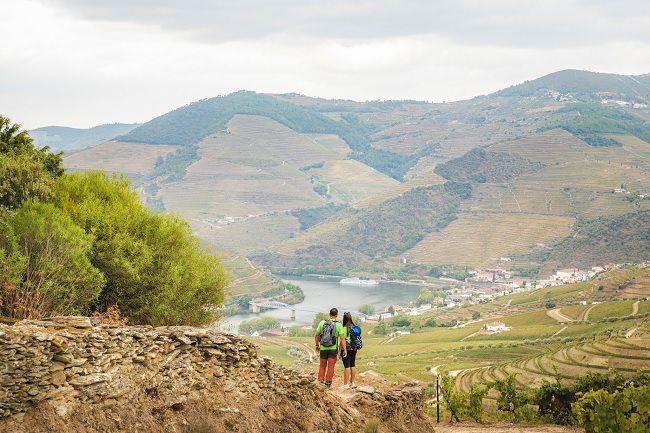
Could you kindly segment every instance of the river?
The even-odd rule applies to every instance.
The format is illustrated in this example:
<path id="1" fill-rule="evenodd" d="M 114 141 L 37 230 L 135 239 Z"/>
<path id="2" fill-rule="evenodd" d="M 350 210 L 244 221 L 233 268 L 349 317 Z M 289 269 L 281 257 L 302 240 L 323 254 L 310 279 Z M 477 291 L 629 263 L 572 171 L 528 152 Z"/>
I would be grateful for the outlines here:
<path id="1" fill-rule="evenodd" d="M 359 305 L 368 304 L 374 305 L 377 311 L 383 310 L 385 306 L 393 304 L 407 305 L 415 300 L 421 290 L 421 286 L 405 284 L 382 282 L 378 285 L 370 286 L 340 285 L 338 279 L 296 277 L 292 278 L 283 278 L 283 281 L 297 285 L 301 287 L 305 296 L 304 301 L 289 308 L 266 311 L 260 314 L 241 314 L 226 318 L 219 323 L 219 328 L 229 332 L 236 332 L 241 321 L 255 317 L 266 316 L 277 317 L 285 326 L 312 324 L 314 316 L 317 312 L 327 312 L 330 308 L 335 307 L 339 309 L 341 318 L 344 311 L 357 311 Z M 296 309 L 296 319 L 291 321 L 291 309 Z"/>

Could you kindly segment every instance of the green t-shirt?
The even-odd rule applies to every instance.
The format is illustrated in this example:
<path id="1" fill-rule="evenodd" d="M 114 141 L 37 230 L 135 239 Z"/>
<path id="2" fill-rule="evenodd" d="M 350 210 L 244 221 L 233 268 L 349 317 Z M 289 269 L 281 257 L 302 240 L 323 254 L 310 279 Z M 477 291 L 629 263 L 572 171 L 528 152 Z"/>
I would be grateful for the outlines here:
<path id="1" fill-rule="evenodd" d="M 320 346 L 320 350 L 331 350 L 338 349 L 339 341 L 339 336 L 346 333 L 345 329 L 339 321 L 334 321 L 336 324 L 336 344 L 331 346 L 325 346 L 321 344 Z M 317 326 L 316 331 L 320 334 L 322 331 L 325 321 L 326 320 L 322 320 Z"/>

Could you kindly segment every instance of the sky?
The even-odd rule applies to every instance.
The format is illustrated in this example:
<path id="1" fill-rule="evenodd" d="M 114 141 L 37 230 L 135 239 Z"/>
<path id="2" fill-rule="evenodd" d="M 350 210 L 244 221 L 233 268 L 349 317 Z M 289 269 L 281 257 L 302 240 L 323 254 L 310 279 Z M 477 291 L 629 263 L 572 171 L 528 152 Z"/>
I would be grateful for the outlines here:
<path id="1" fill-rule="evenodd" d="M 0 113 L 29 129 L 47 125 L 83 127 L 116 122 L 143 122 L 193 101 L 243 89 L 277 93 L 295 92 L 311 96 L 360 100 L 413 99 L 437 102 L 467 99 L 566 68 L 625 74 L 650 74 L 650 3 L 646 0 L 549 0 L 541 1 L 509 0 L 67 0 L 13 0 L 4 4 L 0 31 Z"/>

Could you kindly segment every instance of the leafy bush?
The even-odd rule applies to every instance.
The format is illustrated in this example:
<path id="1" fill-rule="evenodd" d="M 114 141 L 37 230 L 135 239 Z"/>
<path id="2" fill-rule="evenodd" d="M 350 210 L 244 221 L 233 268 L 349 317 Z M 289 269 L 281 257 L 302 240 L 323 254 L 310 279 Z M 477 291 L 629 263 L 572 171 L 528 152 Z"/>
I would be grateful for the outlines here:
<path id="1" fill-rule="evenodd" d="M 375 310 L 375 308 L 373 305 L 369 304 L 363 304 L 357 307 L 359 312 L 368 316 L 374 314 Z"/>
<path id="2" fill-rule="evenodd" d="M 528 393 L 517 389 L 516 382 L 514 375 L 509 375 L 505 378 L 500 380 L 495 380 L 490 386 L 498 391 L 499 395 L 497 399 L 497 409 L 507 413 L 513 422 L 520 422 L 530 418 L 530 411 L 527 406 L 530 399 Z"/>
<path id="3" fill-rule="evenodd" d="M 281 322 L 277 319 L 272 317 L 260 317 L 242 321 L 239 327 L 239 332 L 243 334 L 251 334 L 256 331 L 259 331 L 279 328 L 281 326 Z"/>
<path id="4" fill-rule="evenodd" d="M 455 378 L 446 373 L 440 376 L 443 399 L 443 404 L 450 413 L 451 417 L 451 421 L 455 421 L 459 422 L 462 418 L 468 417 L 477 422 L 481 422 L 484 413 L 483 400 L 488 394 L 490 387 L 483 384 L 473 384 L 468 393 L 459 392 L 455 390 Z"/>
<path id="5" fill-rule="evenodd" d="M 61 166 L 61 154 L 51 154 L 47 148 L 36 149 L 26 132 L 19 132 L 19 127 L 0 115 L 0 224 L 2 231 L 0 248 L 0 314 L 16 317 L 37 317 L 54 314 L 90 314 L 95 310 L 104 311 L 116 305 L 132 323 L 165 324 L 201 324 L 210 321 L 213 316 L 207 307 L 221 305 L 226 278 L 218 260 L 202 251 L 188 224 L 177 217 L 151 213 L 143 205 L 125 178 L 97 172 L 81 174 L 65 174 Z"/>
<path id="6" fill-rule="evenodd" d="M 394 318 L 391 324 L 395 327 L 403 328 L 410 327 L 412 324 L 411 320 L 404 316 L 399 316 L 395 318 Z"/>
<path id="7" fill-rule="evenodd" d="M 55 189 L 56 203 L 78 225 L 86 232 L 94 235 L 91 261 L 106 277 L 106 283 L 98 302 L 98 307 L 103 309 L 116 303 L 130 320 L 135 323 L 166 324 L 201 324 L 211 320 L 212 316 L 205 306 L 222 304 L 226 278 L 219 261 L 201 250 L 197 239 L 186 222 L 178 217 L 161 214 L 152 214 L 142 205 L 136 192 L 130 189 L 128 180 L 120 177 L 110 177 L 100 172 L 89 172 L 85 174 L 68 174 L 60 178 Z"/>
<path id="8" fill-rule="evenodd" d="M 96 302 L 105 283 L 105 277 L 91 262 L 89 258 L 93 245 L 93 236 L 86 233 L 72 221 L 70 217 L 51 204 L 36 203 L 27 201 L 2 224 L 4 236 L 0 240 L 0 268 L 10 268 L 14 277 L 3 282 L 4 290 L 0 292 L 0 315 L 18 318 L 38 318 L 50 315 L 89 313 L 92 305 Z"/>
<path id="9" fill-rule="evenodd" d="M 578 402 L 573 404 L 573 412 L 575 416 L 584 427 L 587 433 L 599 433 L 603 432 L 614 433 L 646 433 L 650 428 L 650 385 L 638 387 L 627 387 L 620 391 L 610 392 L 604 389 L 587 392 Z"/>

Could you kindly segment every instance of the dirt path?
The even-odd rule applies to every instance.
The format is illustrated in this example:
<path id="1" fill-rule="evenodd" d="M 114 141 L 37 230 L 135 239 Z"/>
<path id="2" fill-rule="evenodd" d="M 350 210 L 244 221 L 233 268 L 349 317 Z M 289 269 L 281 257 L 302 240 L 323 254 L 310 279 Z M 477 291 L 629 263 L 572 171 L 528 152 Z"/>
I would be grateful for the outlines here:
<path id="1" fill-rule="evenodd" d="M 596 305 L 591 305 L 591 306 L 582 312 L 578 318 L 578 321 L 588 321 L 588 318 L 591 311 L 595 306 Z"/>
<path id="2" fill-rule="evenodd" d="M 435 432 L 438 433 L 584 433 L 584 429 L 549 425 L 535 426 L 528 426 L 505 424 L 481 424 L 459 423 L 450 424 L 447 422 L 442 422 L 439 424 L 435 425 Z"/>
<path id="3" fill-rule="evenodd" d="M 639 328 L 640 327 L 636 327 L 631 329 L 625 334 L 625 338 L 629 338 L 633 336 L 633 335 Z"/>
<path id="4" fill-rule="evenodd" d="M 637 301 L 632 304 L 632 314 L 633 316 L 638 314 L 639 307 L 640 301 Z"/>
<path id="5" fill-rule="evenodd" d="M 504 309 L 505 309 L 509 308 L 512 302 L 512 299 L 511 299 L 504 305 Z"/>
<path id="6" fill-rule="evenodd" d="M 466 340 L 467 339 L 468 339 L 480 333 L 480 331 L 476 331 L 478 332 L 475 332 L 464 337 L 460 340 L 461 342 Z"/>
<path id="7" fill-rule="evenodd" d="M 568 328 L 569 327 L 565 326 L 552 335 L 554 337 L 558 335 Z"/>
<path id="8" fill-rule="evenodd" d="M 443 365 L 436 365 L 438 366 L 431 367 L 430 370 L 429 370 L 432 375 L 437 376 L 438 376 L 438 368 L 439 368 Z"/>
<path id="9" fill-rule="evenodd" d="M 263 272 L 258 270 L 256 273 L 248 276 L 242 277 L 236 279 L 231 282 L 231 286 L 244 282 L 249 280 L 258 278 L 263 275 Z"/>
<path id="10" fill-rule="evenodd" d="M 559 322 L 571 322 L 575 321 L 573 319 L 569 317 L 564 315 L 560 312 L 560 308 L 557 308 L 546 312 L 548 313 L 547 314 L 547 315 L 555 320 Z"/>

